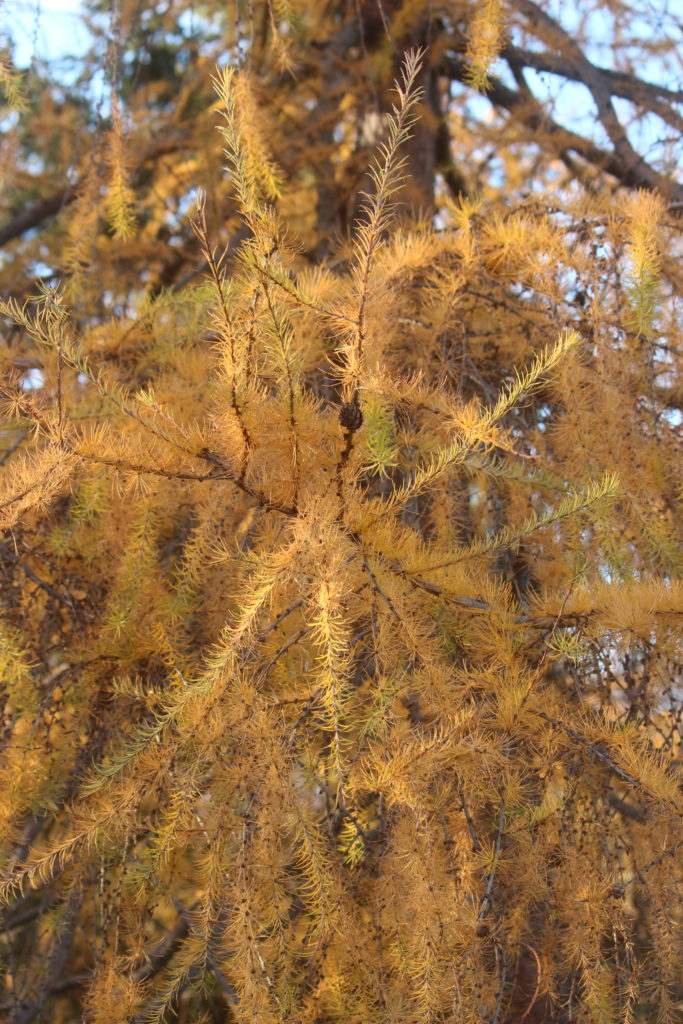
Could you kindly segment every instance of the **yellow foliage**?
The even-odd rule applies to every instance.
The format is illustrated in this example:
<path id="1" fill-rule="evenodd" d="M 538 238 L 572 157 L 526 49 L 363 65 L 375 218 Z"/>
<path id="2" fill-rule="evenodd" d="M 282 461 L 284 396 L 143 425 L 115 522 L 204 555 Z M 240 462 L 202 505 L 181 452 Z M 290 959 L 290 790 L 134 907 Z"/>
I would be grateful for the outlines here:
<path id="1" fill-rule="evenodd" d="M 135 197 L 130 185 L 126 162 L 122 121 L 117 98 L 115 95 L 112 100 L 112 109 L 111 114 L 112 124 L 108 139 L 107 161 L 109 170 L 109 178 L 108 191 L 105 204 L 109 224 L 116 239 L 127 240 L 134 234 L 136 224 L 133 210 Z"/>
<path id="2" fill-rule="evenodd" d="M 4 265 L 2 371 L 0 695 L 3 707 L 0 818 L 3 847 L 0 1005 L 17 1008 L 25 995 L 44 1019 L 109 1022 L 221 1019 L 257 1024 L 498 1024 L 559 1019 L 608 1023 L 674 1019 L 681 847 L 682 479 L 675 417 L 681 348 L 675 263 L 681 242 L 664 199 L 640 190 L 627 201 L 591 180 L 588 199 L 576 186 L 530 189 L 522 198 L 488 186 L 412 217 L 405 185 L 424 157 L 425 127 L 443 128 L 429 92 L 450 62 L 469 61 L 470 81 L 484 90 L 507 43 L 504 5 L 488 0 L 460 15 L 430 12 L 430 25 L 453 18 L 453 35 L 429 53 L 407 48 L 426 10 L 418 0 L 376 14 L 376 37 L 361 35 L 363 4 L 345 24 L 358 62 L 345 70 L 330 41 L 318 68 L 316 30 L 338 39 L 340 10 L 297 2 L 235 7 L 225 30 L 225 4 L 200 5 L 194 17 L 215 16 L 223 57 L 211 94 L 209 62 L 186 24 L 183 37 L 196 77 L 184 82 L 181 111 L 162 117 L 182 69 L 177 51 L 146 50 L 134 68 L 113 55 L 112 80 L 126 103 L 127 134 L 116 98 L 109 130 L 65 202 L 59 245 L 68 282 L 23 299 Z M 379 90 L 392 43 L 404 54 L 393 106 Z M 496 121 L 466 151 L 475 169 L 501 129 Z M 507 134 L 512 179 L 528 173 L 515 136 Z M 119 4 L 120 25 L 135 35 L 139 4 Z M 374 107 L 350 77 L 373 73 Z M 26 241 L 27 274 L 38 266 L 41 241 Z M 176 5 L 143 15 L 176 26 Z M 341 213 L 325 223 L 328 178 Z M 325 142 L 308 147 L 308 119 Z"/>

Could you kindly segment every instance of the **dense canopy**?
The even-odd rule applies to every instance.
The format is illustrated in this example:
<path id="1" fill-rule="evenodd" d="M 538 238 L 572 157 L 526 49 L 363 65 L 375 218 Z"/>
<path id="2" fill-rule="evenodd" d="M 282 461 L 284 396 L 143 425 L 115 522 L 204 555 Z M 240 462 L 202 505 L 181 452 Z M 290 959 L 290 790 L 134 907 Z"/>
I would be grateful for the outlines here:
<path id="1" fill-rule="evenodd" d="M 18 58 L 24 7 L 4 0 L 0 219 L 0 780 L 1 1014 L 10 1022 L 234 1021 L 243 1024 L 673 1024 L 680 1014 L 683 671 L 683 335 L 681 329 L 683 25 L 672 3 L 362 0 L 353 3 L 91 0 L 83 5 L 88 52 L 41 60 L 39 6 L 29 67 Z"/>

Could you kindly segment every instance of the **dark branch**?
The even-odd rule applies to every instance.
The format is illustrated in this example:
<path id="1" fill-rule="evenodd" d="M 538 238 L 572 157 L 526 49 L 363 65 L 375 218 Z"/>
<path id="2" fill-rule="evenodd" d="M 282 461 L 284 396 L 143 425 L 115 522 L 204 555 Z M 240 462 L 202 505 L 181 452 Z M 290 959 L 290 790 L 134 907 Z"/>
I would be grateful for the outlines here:
<path id="1" fill-rule="evenodd" d="M 81 178 L 75 184 L 61 188 L 51 195 L 13 217 L 0 228 L 0 246 L 4 245 L 43 223 L 47 219 L 54 216 L 75 200 L 78 195 L 83 179 Z M 138 165 L 138 171 L 150 160 L 165 154 L 175 152 L 180 149 L 187 133 L 185 129 L 172 137 L 161 138 L 146 150 L 142 156 Z"/>
<path id="2" fill-rule="evenodd" d="M 609 84 L 612 94 L 655 112 L 668 123 L 679 130 L 683 130 L 683 117 L 668 104 L 673 103 L 683 103 L 683 91 L 675 92 L 625 73 L 597 67 L 595 68 Z M 549 73 L 570 81 L 583 82 L 583 78 L 573 63 L 561 55 L 549 51 L 537 52 L 509 45 L 501 51 L 501 56 L 511 64 L 531 68 L 536 71 Z"/>
<path id="3" fill-rule="evenodd" d="M 42 222 L 57 214 L 65 207 L 72 203 L 76 197 L 78 185 L 60 189 L 47 198 L 22 211 L 0 228 L 0 246 L 4 245 L 34 228 L 39 226 Z"/>
<path id="4" fill-rule="evenodd" d="M 568 151 L 574 152 L 593 165 L 611 174 L 626 187 L 660 191 L 672 201 L 683 201 L 683 186 L 660 175 L 640 158 L 634 163 L 622 153 L 608 152 L 582 136 L 563 127 L 549 117 L 539 102 L 507 86 L 497 77 L 489 76 L 489 88 L 485 96 L 493 105 L 514 114 L 520 123 L 535 133 L 542 132 L 555 142 L 553 155 L 559 158 Z M 470 67 L 464 59 L 446 55 L 441 62 L 441 71 L 454 81 L 466 82 Z"/>

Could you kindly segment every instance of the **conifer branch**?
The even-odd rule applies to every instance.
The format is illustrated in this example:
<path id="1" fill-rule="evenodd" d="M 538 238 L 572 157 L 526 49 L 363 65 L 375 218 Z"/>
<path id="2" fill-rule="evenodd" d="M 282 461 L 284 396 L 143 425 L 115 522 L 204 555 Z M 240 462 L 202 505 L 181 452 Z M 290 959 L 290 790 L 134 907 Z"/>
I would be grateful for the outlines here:
<path id="1" fill-rule="evenodd" d="M 13 110 L 23 114 L 28 108 L 28 102 L 26 98 L 21 74 L 14 66 L 8 53 L 0 51 L 0 84 L 3 88 L 8 105 Z"/>
<path id="2" fill-rule="evenodd" d="M 283 504 L 272 499 L 262 492 L 246 483 L 239 472 L 235 472 L 222 457 L 205 448 L 197 452 L 188 447 L 186 431 L 171 417 L 164 415 L 183 439 L 181 443 L 156 424 L 152 424 L 134 406 L 125 390 L 116 383 L 106 379 L 101 371 L 94 371 L 85 357 L 78 352 L 66 333 L 66 313 L 58 295 L 50 297 L 39 309 L 37 316 L 31 317 L 26 307 L 20 307 L 13 299 L 6 302 L 0 298 L 0 311 L 24 327 L 36 340 L 50 348 L 58 347 L 65 360 L 75 369 L 87 377 L 104 397 L 113 402 L 118 409 L 160 440 L 188 456 L 210 462 L 223 471 L 223 478 L 231 480 L 234 484 L 268 510 L 279 511 L 288 516 L 296 516 L 296 506 Z M 167 475 L 159 467 L 143 470 L 156 475 Z M 154 411 L 161 412 L 156 403 L 147 401 L 146 405 Z M 7 504 L 20 500 L 24 494 L 12 498 Z M 211 479 L 211 474 L 207 476 L 195 479 Z"/>
<path id="3" fill-rule="evenodd" d="M 54 599 L 70 608 L 73 608 L 73 599 L 67 594 L 61 592 L 49 583 L 40 577 L 28 566 L 23 562 L 12 548 L 8 545 L 0 543 L 0 558 L 8 560 L 14 564 L 33 582 L 50 596 Z"/>
<path id="4" fill-rule="evenodd" d="M 293 477 L 293 495 L 292 502 L 295 507 L 298 503 L 300 480 L 300 464 L 299 439 L 295 411 L 295 382 L 292 363 L 290 331 L 287 324 L 281 318 L 274 306 L 268 285 L 264 283 L 263 288 L 277 341 L 281 363 L 286 379 L 288 402 L 288 415 L 292 449 Z"/>
<path id="5" fill-rule="evenodd" d="M 249 457 L 254 444 L 245 422 L 243 411 L 237 397 L 238 380 L 241 376 L 235 339 L 236 329 L 226 303 L 220 267 L 215 258 L 214 252 L 209 240 L 205 212 L 205 194 L 198 193 L 196 220 L 191 224 L 200 243 L 201 249 L 208 267 L 217 302 L 217 311 L 214 317 L 215 325 L 219 337 L 228 348 L 229 358 L 230 402 L 242 435 L 243 447 L 239 480 L 243 482 L 247 473 Z"/>
<path id="6" fill-rule="evenodd" d="M 123 145 L 123 130 L 117 94 L 112 96 L 112 106 L 111 115 L 112 123 L 108 139 L 107 158 L 110 174 L 110 180 L 106 203 L 108 217 L 115 239 L 128 240 L 135 232 L 135 219 L 133 211 L 135 196 L 130 186 Z"/>
<path id="7" fill-rule="evenodd" d="M 511 524 L 492 537 L 484 538 L 467 546 L 447 560 L 431 564 L 431 559 L 417 571 L 421 573 L 449 568 L 466 560 L 508 547 L 527 536 L 604 500 L 615 496 L 619 488 L 619 482 L 614 474 L 606 474 L 603 479 L 592 483 L 583 491 L 567 494 L 555 509 L 550 509 L 544 514 L 530 516 L 519 528 Z"/>
<path id="8" fill-rule="evenodd" d="M 0 893 L 7 907 L 0 957 L 8 969 L 1 1013 L 116 1024 L 228 1016 L 252 1022 L 516 1021 L 675 1017 L 675 945 L 681 792 L 677 769 L 681 538 L 676 513 L 681 484 L 676 430 L 681 364 L 676 183 L 648 160 L 628 165 L 638 137 L 612 117 L 617 94 L 675 128 L 677 92 L 587 63 L 582 22 L 573 34 L 529 0 L 514 0 L 509 31 L 500 0 L 475 0 L 428 22 L 432 56 L 406 55 L 393 108 L 383 89 L 387 38 L 406 48 L 406 16 L 420 36 L 423 10 L 314 9 L 286 0 L 259 0 L 209 39 L 195 18 L 189 62 L 177 50 L 185 0 L 144 16 L 154 44 L 138 69 L 118 16 L 114 58 L 134 121 L 126 133 L 115 101 L 99 146 L 89 101 L 75 107 L 58 82 L 30 75 L 31 108 L 9 115 L 1 162 L 10 207 L 51 189 L 66 166 L 79 182 L 31 210 L 8 215 L 10 234 L 37 227 L 0 261 L 3 362 L 0 512 L 0 679 L 0 832 L 6 838 Z M 607 150 L 552 121 L 524 72 L 532 67 L 587 83 L 610 136 Z M 476 103 L 463 117 L 449 84 L 475 83 L 502 115 L 485 124 Z M 202 192 L 193 230 L 185 210 L 200 183 L 228 245 L 215 251 Z M 217 73 L 218 103 L 207 107 L 211 47 L 244 68 Z M 357 196 L 365 148 L 381 137 L 365 196 Z M 652 33 L 639 53 L 672 58 L 671 42 Z M 33 273 L 65 282 L 25 301 Z M 130 157 L 150 128 L 158 137 L 136 171 Z M 646 186 L 625 200 L 608 187 L 610 172 L 629 187 Z M 496 59 L 507 61 L 514 89 L 492 73 Z M 634 919 L 630 885 L 645 887 Z M 357 49 L 374 80 L 365 90 Z"/>
<path id="9" fill-rule="evenodd" d="M 346 698 L 344 691 L 349 664 L 349 643 L 346 629 L 338 609 L 338 600 L 327 582 L 321 581 L 316 597 L 316 611 L 308 624 L 312 639 L 318 650 L 318 674 L 323 725 L 331 732 L 333 747 L 333 762 L 338 781 L 338 800 L 343 800 L 343 789 L 345 774 L 343 750 L 343 734 L 346 726 L 345 717 Z"/>
<path id="10" fill-rule="evenodd" d="M 531 367 L 517 376 L 513 382 L 504 389 L 494 406 L 484 409 L 475 422 L 465 430 L 463 436 L 454 440 L 431 456 L 429 462 L 417 469 L 409 480 L 399 488 L 394 488 L 389 498 L 379 505 L 381 516 L 397 511 L 449 471 L 474 459 L 478 460 L 482 470 L 486 468 L 475 448 L 481 444 L 489 447 L 492 443 L 491 431 L 495 424 L 525 397 L 544 386 L 547 373 L 552 370 L 566 353 L 577 344 L 580 339 L 576 332 L 566 332 L 553 349 L 545 351 L 535 359 Z M 377 520 L 374 516 L 366 526 Z"/>
<path id="11" fill-rule="evenodd" d="M 365 197 L 361 212 L 365 219 L 357 228 L 354 243 L 355 258 L 353 271 L 357 294 L 357 311 L 351 339 L 340 348 L 342 394 L 343 402 L 339 414 L 343 435 L 343 446 L 336 466 L 336 484 L 339 500 L 343 502 L 343 476 L 352 453 L 355 435 L 363 422 L 359 386 L 362 371 L 366 332 L 366 312 L 373 261 L 392 218 L 394 207 L 393 199 L 401 185 L 407 159 L 399 157 L 400 148 L 408 139 L 415 120 L 413 111 L 421 96 L 421 90 L 415 86 L 424 54 L 419 49 L 406 53 L 401 84 L 397 83 L 398 103 L 388 116 L 388 141 L 380 146 L 378 159 L 371 169 L 374 193 Z"/>
<path id="12" fill-rule="evenodd" d="M 63 868 L 76 853 L 81 846 L 92 847 L 103 829 L 121 817 L 119 809 L 110 809 L 90 823 L 84 823 L 80 829 L 76 829 L 73 835 L 50 846 L 42 853 L 34 858 L 32 862 L 14 870 L 11 874 L 0 881 L 0 902 L 8 902 L 17 895 L 21 895 L 27 885 L 34 889 L 51 881 L 55 874 Z"/>
<path id="13" fill-rule="evenodd" d="M 486 409 L 477 425 L 477 429 L 486 430 L 501 420 L 510 410 L 519 405 L 520 401 L 531 396 L 537 391 L 547 385 L 547 376 L 556 367 L 566 354 L 578 345 L 582 339 L 576 331 L 568 330 L 562 334 L 556 345 L 538 354 L 529 368 L 520 373 L 516 373 L 513 381 L 504 388 L 494 406 Z"/>
<path id="14" fill-rule="evenodd" d="M 506 806 L 503 800 L 500 811 L 498 826 L 491 859 L 491 867 L 487 875 L 486 884 L 483 898 L 478 913 L 478 920 L 481 924 L 486 916 L 492 901 L 496 869 L 504 835 L 506 819 Z"/>
<path id="15" fill-rule="evenodd" d="M 310 633 L 310 627 L 302 627 L 285 642 L 278 649 L 275 653 L 259 670 L 259 677 L 266 679 L 270 671 L 283 655 Z"/>
<path id="16" fill-rule="evenodd" d="M 285 270 L 276 264 L 265 262 L 252 252 L 248 250 L 241 253 L 241 258 L 246 265 L 253 268 L 263 279 L 274 284 L 293 300 L 296 305 L 309 309 L 338 330 L 349 330 L 356 322 L 355 318 L 346 314 L 343 310 L 321 305 L 313 301 L 305 295 L 295 278 L 287 274 Z"/>
<path id="17" fill-rule="evenodd" d="M 358 227 L 354 241 L 355 257 L 354 276 L 357 282 L 358 298 L 354 340 L 352 345 L 343 351 L 345 400 L 357 404 L 357 383 L 362 366 L 366 327 L 365 321 L 371 270 L 374 258 L 392 218 L 395 207 L 394 198 L 403 181 L 407 160 L 399 156 L 400 149 L 410 137 L 410 130 L 415 121 L 414 110 L 423 93 L 416 85 L 424 53 L 418 50 L 412 50 L 405 54 L 405 63 L 401 70 L 402 81 L 394 85 L 399 99 L 388 116 L 388 141 L 379 147 L 379 157 L 370 169 L 374 188 L 373 193 L 365 196 L 361 212 L 365 219 Z"/>
<path id="18" fill-rule="evenodd" d="M 619 778 L 640 791 L 645 793 L 652 799 L 663 802 L 661 797 L 655 793 L 642 781 L 622 768 L 599 746 L 591 742 L 584 736 L 566 723 L 551 717 L 545 713 L 538 710 L 537 714 L 555 727 L 562 730 L 570 737 L 578 742 L 594 756 L 605 765 Z"/>

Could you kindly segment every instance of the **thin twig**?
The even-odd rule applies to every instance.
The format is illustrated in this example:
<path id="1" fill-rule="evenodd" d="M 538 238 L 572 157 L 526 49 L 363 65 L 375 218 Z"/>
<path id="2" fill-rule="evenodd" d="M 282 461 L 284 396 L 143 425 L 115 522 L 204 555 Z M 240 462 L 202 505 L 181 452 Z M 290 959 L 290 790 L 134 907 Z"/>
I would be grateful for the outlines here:
<path id="1" fill-rule="evenodd" d="M 478 921 L 482 921 L 488 911 L 489 907 L 491 903 L 498 857 L 500 852 L 505 825 L 506 813 L 506 806 L 504 801 L 501 806 L 499 821 L 495 843 L 492 867 L 488 875 L 484 896 L 478 915 Z"/>

